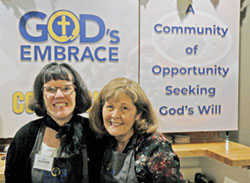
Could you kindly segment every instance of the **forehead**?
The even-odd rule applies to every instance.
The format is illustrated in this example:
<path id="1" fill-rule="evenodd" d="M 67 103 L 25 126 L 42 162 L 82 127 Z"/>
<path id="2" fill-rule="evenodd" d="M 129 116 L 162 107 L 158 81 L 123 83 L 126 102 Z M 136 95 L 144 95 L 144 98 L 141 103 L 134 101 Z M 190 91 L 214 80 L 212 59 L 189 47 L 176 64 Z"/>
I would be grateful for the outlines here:
<path id="1" fill-rule="evenodd" d="M 72 81 L 64 80 L 51 80 L 43 84 L 46 86 L 56 86 L 63 85 L 72 84 L 73 82 Z"/>
<path id="2" fill-rule="evenodd" d="M 117 104 L 133 104 L 132 98 L 130 96 L 123 92 L 119 93 L 118 95 L 111 97 L 108 99 L 107 98 L 107 102 L 109 102 Z"/>

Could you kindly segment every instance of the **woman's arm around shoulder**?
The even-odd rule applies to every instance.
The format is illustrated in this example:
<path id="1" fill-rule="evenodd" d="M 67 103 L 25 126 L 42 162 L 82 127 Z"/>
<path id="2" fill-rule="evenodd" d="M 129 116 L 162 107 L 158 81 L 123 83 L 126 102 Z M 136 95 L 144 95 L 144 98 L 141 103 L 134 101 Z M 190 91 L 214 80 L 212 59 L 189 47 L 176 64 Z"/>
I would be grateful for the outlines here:
<path id="1" fill-rule="evenodd" d="M 136 150 L 136 165 L 135 169 L 139 182 L 169 183 L 184 183 L 183 177 L 180 171 L 180 165 L 179 158 L 173 150 L 171 145 L 167 139 L 161 133 L 157 132 L 153 134 L 148 135 L 143 138 L 139 139 L 139 143 Z"/>
<path id="2" fill-rule="evenodd" d="M 29 167 L 26 167 L 28 158 L 29 158 L 30 153 L 35 141 L 37 132 L 41 123 L 39 118 L 38 120 L 33 121 L 26 124 L 18 130 L 13 139 L 8 149 L 6 160 L 5 171 L 5 182 L 8 183 L 15 183 L 24 182 L 25 176 L 28 176 L 26 171 Z M 25 180 L 27 183 L 29 182 Z"/>

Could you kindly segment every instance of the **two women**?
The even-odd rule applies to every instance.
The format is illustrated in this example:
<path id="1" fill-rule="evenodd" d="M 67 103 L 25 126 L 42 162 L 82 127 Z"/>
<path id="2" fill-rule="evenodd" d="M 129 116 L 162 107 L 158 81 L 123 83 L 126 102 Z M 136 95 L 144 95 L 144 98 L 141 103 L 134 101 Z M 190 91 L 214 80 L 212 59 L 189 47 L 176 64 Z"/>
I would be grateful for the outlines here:
<path id="1" fill-rule="evenodd" d="M 157 121 L 150 102 L 141 88 L 137 83 L 125 78 L 118 78 L 113 80 L 106 85 L 99 94 L 92 107 L 89 113 L 92 130 L 90 128 L 88 119 L 78 115 L 88 110 L 91 105 L 91 101 L 88 90 L 78 72 L 68 65 L 64 63 L 62 64 L 52 63 L 45 66 L 36 77 L 34 84 L 34 101 L 30 106 L 40 118 L 30 122 L 23 126 L 16 134 L 10 146 L 7 154 L 5 174 L 6 183 L 30 183 L 28 182 L 37 183 L 45 182 L 54 183 L 76 183 L 85 182 L 96 183 L 100 182 L 113 183 L 135 183 L 139 182 L 150 183 L 178 183 L 184 181 L 180 172 L 179 159 L 171 147 L 170 143 L 165 139 L 163 135 L 157 132 Z M 97 139 L 91 130 L 101 136 L 106 138 Z M 106 136 L 109 140 L 109 147 L 107 143 Z"/>

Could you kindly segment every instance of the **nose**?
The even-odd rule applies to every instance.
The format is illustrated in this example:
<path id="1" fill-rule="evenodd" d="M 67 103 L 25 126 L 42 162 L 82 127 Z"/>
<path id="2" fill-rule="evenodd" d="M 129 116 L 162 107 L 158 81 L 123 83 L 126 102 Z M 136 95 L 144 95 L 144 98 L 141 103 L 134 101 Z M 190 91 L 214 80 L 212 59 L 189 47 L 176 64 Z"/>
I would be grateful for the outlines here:
<path id="1" fill-rule="evenodd" d="M 56 99 L 57 98 L 60 97 L 64 97 L 64 95 L 59 87 L 58 89 L 57 87 L 57 90 L 55 94 Z"/>
<path id="2" fill-rule="evenodd" d="M 116 109 L 114 111 L 113 109 L 112 116 L 114 118 L 119 118 L 120 116 L 120 110 Z"/>

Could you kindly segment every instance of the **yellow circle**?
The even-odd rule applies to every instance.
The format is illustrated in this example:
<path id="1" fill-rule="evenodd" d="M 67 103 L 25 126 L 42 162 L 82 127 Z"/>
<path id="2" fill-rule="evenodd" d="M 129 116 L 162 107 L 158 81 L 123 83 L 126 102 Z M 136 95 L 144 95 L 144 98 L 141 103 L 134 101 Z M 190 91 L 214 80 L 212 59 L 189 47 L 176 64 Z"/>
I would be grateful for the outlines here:
<path id="1" fill-rule="evenodd" d="M 77 36 L 79 34 L 80 28 L 79 22 L 76 16 L 72 13 L 68 11 L 57 11 L 51 16 L 48 22 L 48 31 L 52 38 L 57 41 L 62 43 L 70 41 L 73 41 Z M 65 15 L 71 18 L 75 25 L 75 29 L 72 31 L 72 35 L 68 37 L 63 35 L 61 36 L 56 35 L 53 29 L 53 23 L 57 17 L 61 16 L 65 16 Z"/>
<path id="2" fill-rule="evenodd" d="M 60 168 L 56 167 L 54 168 L 52 168 L 51 172 L 52 176 L 57 177 L 55 176 L 59 176 L 61 172 Z"/>

